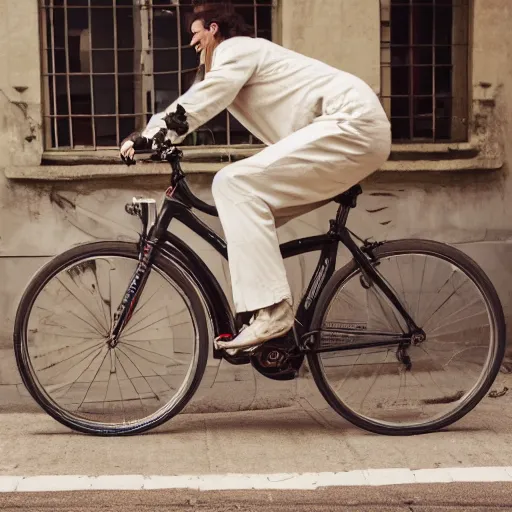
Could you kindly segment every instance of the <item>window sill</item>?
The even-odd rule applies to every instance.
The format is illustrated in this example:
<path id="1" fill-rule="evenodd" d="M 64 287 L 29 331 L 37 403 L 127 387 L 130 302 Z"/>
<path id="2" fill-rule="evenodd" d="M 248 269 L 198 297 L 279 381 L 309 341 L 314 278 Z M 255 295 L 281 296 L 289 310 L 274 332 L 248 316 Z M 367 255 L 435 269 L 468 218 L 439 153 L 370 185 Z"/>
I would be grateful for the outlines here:
<path id="1" fill-rule="evenodd" d="M 140 162 L 135 166 L 127 167 L 119 162 L 117 149 L 103 151 L 49 151 L 43 154 L 43 165 L 31 167 L 6 167 L 5 172 L 6 177 L 12 179 L 37 180 L 84 180 L 88 179 L 156 175 L 169 175 L 169 168 L 164 162 Z M 420 172 L 431 171 L 435 172 L 460 171 L 491 171 L 499 169 L 504 165 L 500 153 L 490 157 L 483 155 L 478 147 L 470 143 L 453 143 L 451 144 L 394 144 L 389 159 L 379 171 L 384 172 Z M 186 156 L 181 166 L 186 173 L 197 174 L 214 174 L 229 164 L 229 160 L 236 161 L 256 154 L 262 147 L 238 146 L 234 148 L 223 147 L 199 148 L 183 148 Z"/>

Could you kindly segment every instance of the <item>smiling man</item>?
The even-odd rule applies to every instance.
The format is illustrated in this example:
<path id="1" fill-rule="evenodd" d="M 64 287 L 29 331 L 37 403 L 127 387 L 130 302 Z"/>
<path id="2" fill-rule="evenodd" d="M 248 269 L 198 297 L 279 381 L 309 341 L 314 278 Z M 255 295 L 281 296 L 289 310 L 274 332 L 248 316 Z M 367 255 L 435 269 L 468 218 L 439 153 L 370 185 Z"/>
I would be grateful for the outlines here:
<path id="1" fill-rule="evenodd" d="M 234 301 L 237 312 L 254 312 L 252 322 L 232 341 L 216 341 L 216 345 L 232 354 L 285 334 L 293 327 L 294 319 L 291 293 L 279 247 L 276 225 L 320 206 L 357 183 L 380 167 L 388 158 L 391 145 L 390 124 L 378 98 L 369 86 L 357 77 L 263 39 L 247 36 L 252 33 L 238 14 L 219 8 L 195 13 L 190 25 L 192 36 L 191 45 L 199 52 L 211 52 L 211 61 L 207 60 L 204 80 L 195 84 L 162 113 L 153 116 L 140 138 L 131 137 L 122 144 L 121 155 L 133 157 L 134 141 L 148 141 L 166 124 L 163 118 L 169 113 L 171 121 L 179 103 L 186 111 L 187 123 L 176 122 L 176 133 L 169 134 L 174 144 L 227 108 L 233 116 L 268 147 L 253 157 L 228 165 L 214 177 L 212 191 L 227 241 Z"/>
<path id="2" fill-rule="evenodd" d="M 207 12 L 213 10 L 222 10 L 226 13 L 234 13 L 234 7 L 230 1 L 222 0 L 193 0 L 192 2 L 194 14 Z M 208 63 L 208 67 L 211 68 L 213 49 L 208 47 L 200 52 L 200 57 L 199 66 L 194 83 L 201 81 L 204 79 L 206 71 L 206 63 Z M 192 18 L 193 23 L 194 18 Z"/>

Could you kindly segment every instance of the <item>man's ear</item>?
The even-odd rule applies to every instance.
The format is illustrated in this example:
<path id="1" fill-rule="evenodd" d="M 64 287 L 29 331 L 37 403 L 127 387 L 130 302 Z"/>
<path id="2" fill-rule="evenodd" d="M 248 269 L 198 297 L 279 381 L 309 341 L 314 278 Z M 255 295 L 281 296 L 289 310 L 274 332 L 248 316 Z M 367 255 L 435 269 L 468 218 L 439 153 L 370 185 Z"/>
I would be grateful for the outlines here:
<path id="1" fill-rule="evenodd" d="M 209 29 L 210 31 L 214 36 L 218 34 L 219 30 L 219 27 L 217 23 L 213 22 L 212 24 L 211 22 Z"/>

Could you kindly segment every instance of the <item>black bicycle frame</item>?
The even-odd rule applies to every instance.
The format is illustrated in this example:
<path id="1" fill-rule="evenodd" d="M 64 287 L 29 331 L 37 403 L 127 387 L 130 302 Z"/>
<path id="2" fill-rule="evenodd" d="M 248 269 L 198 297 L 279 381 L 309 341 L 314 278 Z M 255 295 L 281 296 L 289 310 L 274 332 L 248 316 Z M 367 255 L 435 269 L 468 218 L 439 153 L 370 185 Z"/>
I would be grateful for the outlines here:
<path id="1" fill-rule="evenodd" d="M 327 234 L 304 238 L 286 243 L 281 245 L 281 255 L 286 258 L 314 251 L 321 251 L 319 262 L 313 278 L 297 312 L 297 319 L 301 325 L 309 326 L 320 292 L 327 281 L 333 275 L 336 263 L 337 250 L 339 241 L 334 231 Z M 226 259 L 228 258 L 226 242 L 195 215 L 185 203 L 173 198 L 166 198 L 162 207 L 151 237 L 161 241 L 169 240 L 168 228 L 173 219 L 178 220 L 198 235 Z"/>
<path id="2" fill-rule="evenodd" d="M 356 204 L 356 196 L 348 196 L 341 203 L 335 220 L 330 220 L 330 229 L 327 234 L 303 238 L 282 244 L 280 248 L 284 259 L 315 251 L 320 251 L 319 262 L 307 290 L 297 311 L 297 319 L 303 327 L 309 326 L 321 291 L 334 272 L 336 264 L 338 246 L 340 242 L 349 250 L 365 276 L 379 287 L 390 302 L 403 317 L 408 327 L 412 332 L 419 329 L 388 285 L 375 270 L 369 258 L 357 245 L 352 238 L 346 224 L 349 212 Z M 167 194 L 152 234 L 157 240 L 166 238 L 171 221 L 176 218 L 208 243 L 227 260 L 227 243 L 192 212 L 191 206 L 211 216 L 219 216 L 216 208 L 202 201 L 194 195 L 186 183 L 178 161 L 172 163 L 174 172 L 181 177 L 175 185 L 172 197 Z"/>
<path id="3" fill-rule="evenodd" d="M 180 166 L 180 152 L 168 158 L 173 168 L 173 186 L 169 188 L 155 222 L 149 233 L 143 233 L 141 251 L 141 264 L 131 283 L 143 282 L 143 276 L 148 266 L 147 255 L 159 250 L 171 257 L 176 257 L 178 263 L 186 262 L 197 284 L 201 289 L 211 311 L 214 322 L 216 318 L 226 318 L 226 311 L 229 307 L 226 298 L 212 274 L 202 260 L 182 241 L 168 231 L 173 218 L 178 220 L 194 232 L 226 259 L 228 255 L 226 242 L 192 212 L 191 207 L 212 216 L 219 216 L 216 208 L 202 201 L 194 195 L 188 186 Z M 296 340 L 303 351 L 307 347 L 298 341 L 313 335 L 319 331 L 309 331 L 314 312 L 322 290 L 333 275 L 335 270 L 338 246 L 340 242 L 350 251 L 366 280 L 379 288 L 407 324 L 410 333 L 402 335 L 391 335 L 387 333 L 368 333 L 383 336 L 385 340 L 381 344 L 397 344 L 404 341 L 411 340 L 413 336 L 421 335 L 421 331 L 417 326 L 386 282 L 374 269 L 371 259 L 371 246 L 366 244 L 367 255 L 355 243 L 346 227 L 346 223 L 350 209 L 355 207 L 357 194 L 348 194 L 337 197 L 340 204 L 335 220 L 330 220 L 330 229 L 327 234 L 303 238 L 282 244 L 280 248 L 283 259 L 315 251 L 320 251 L 320 257 L 315 271 L 296 313 Z M 234 322 L 226 320 L 215 325 L 217 336 L 224 333 L 235 334 Z M 129 311 L 133 311 L 137 295 L 128 293 L 120 308 L 129 307 Z M 339 329 L 341 333 L 351 336 L 358 334 L 364 335 L 350 329 Z M 116 335 L 125 326 L 118 323 L 115 329 Z M 215 350 L 215 357 L 222 356 Z M 380 343 L 373 342 L 368 346 L 373 346 Z"/>

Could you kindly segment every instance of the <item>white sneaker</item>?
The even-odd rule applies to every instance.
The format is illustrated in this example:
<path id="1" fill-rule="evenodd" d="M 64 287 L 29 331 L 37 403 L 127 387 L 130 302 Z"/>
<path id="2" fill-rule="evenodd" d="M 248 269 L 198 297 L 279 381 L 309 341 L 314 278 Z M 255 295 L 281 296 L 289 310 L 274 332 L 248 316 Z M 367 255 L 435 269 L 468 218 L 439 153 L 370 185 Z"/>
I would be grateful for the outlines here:
<path id="1" fill-rule="evenodd" d="M 237 354 L 239 350 L 257 346 L 265 342 L 279 337 L 284 335 L 292 329 L 294 322 L 294 317 L 293 310 L 287 299 L 277 304 L 262 309 L 258 311 L 250 325 L 241 330 L 237 337 L 231 341 L 225 341 L 215 340 L 215 347 L 218 349 L 225 349 L 228 354 L 233 356 Z"/>

